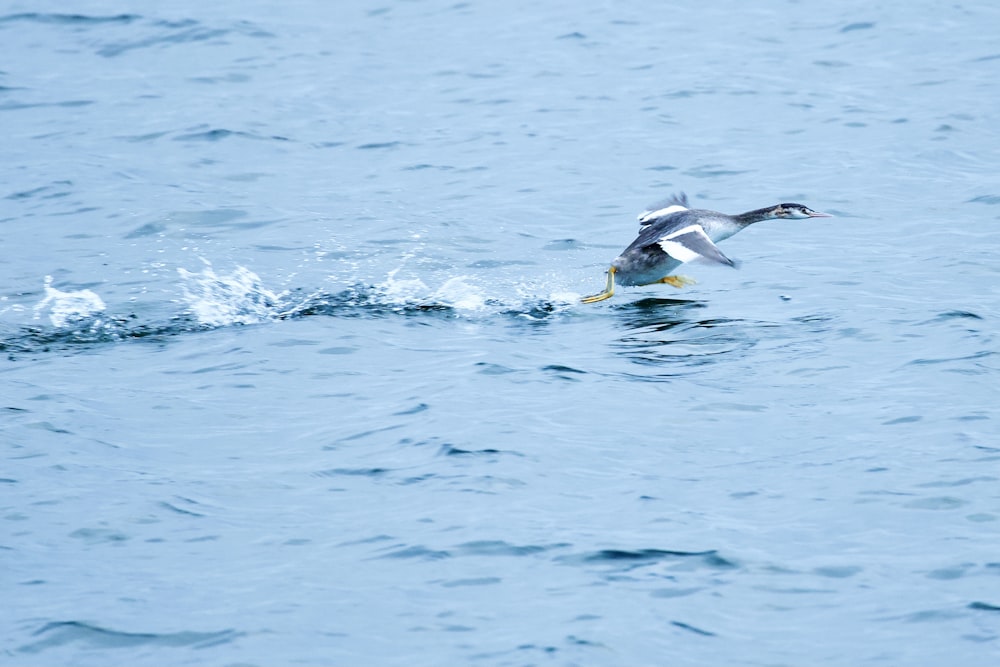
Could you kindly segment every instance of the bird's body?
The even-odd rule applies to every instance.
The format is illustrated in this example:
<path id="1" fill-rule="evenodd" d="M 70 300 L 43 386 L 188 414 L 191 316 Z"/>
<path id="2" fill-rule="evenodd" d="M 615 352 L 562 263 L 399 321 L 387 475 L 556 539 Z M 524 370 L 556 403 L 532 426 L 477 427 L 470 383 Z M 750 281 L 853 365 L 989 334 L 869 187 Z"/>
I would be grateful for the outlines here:
<path id="1" fill-rule="evenodd" d="M 694 281 L 683 276 L 672 275 L 673 271 L 683 264 L 699 258 L 731 266 L 737 265 L 719 250 L 716 243 L 730 237 L 751 224 L 767 219 L 826 217 L 830 215 L 816 212 L 800 204 L 786 203 L 737 215 L 731 215 L 703 209 L 689 209 L 686 195 L 679 194 L 639 215 L 640 231 L 637 237 L 613 262 L 608 271 L 607 287 L 604 292 L 583 299 L 583 303 L 593 303 L 613 296 L 615 284 L 631 286 L 665 283 L 679 288 Z"/>

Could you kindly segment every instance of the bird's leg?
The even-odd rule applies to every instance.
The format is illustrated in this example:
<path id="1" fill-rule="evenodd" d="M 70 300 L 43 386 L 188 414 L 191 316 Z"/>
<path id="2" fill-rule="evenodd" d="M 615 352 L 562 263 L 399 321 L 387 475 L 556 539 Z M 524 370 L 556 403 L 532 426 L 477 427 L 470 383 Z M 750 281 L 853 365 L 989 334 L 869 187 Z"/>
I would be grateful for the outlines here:
<path id="1" fill-rule="evenodd" d="M 605 300 L 613 296 L 614 292 L 614 277 L 616 269 L 613 265 L 607 272 L 607 284 L 604 292 L 582 298 L 580 302 L 587 304 L 594 303 Z"/>
<path id="2" fill-rule="evenodd" d="M 663 277 L 659 282 L 668 284 L 673 286 L 676 288 L 681 288 L 688 285 L 696 284 L 697 281 L 687 276 L 675 275 Z"/>

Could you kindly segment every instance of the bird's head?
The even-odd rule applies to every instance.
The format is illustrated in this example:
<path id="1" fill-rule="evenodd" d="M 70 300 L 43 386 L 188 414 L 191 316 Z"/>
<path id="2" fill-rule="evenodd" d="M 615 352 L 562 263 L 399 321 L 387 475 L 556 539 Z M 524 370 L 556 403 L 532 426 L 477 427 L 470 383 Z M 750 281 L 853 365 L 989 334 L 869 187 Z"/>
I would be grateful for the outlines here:
<path id="1" fill-rule="evenodd" d="M 771 212 L 771 217 L 775 218 L 794 219 L 799 219 L 823 217 L 833 217 L 832 215 L 815 211 L 803 205 L 795 203 L 783 203 L 774 207 Z"/>

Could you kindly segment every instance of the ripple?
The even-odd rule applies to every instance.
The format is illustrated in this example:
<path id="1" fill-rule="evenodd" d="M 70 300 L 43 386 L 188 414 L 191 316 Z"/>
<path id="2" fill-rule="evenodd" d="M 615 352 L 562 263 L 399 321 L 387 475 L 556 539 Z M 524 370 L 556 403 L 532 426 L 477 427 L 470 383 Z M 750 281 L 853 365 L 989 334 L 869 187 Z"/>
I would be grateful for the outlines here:
<path id="1" fill-rule="evenodd" d="M 696 552 L 689 552 L 649 548 L 636 550 L 606 549 L 594 552 L 564 556 L 556 560 L 569 564 L 591 564 L 595 563 L 611 565 L 623 565 L 630 569 L 656 563 L 669 562 L 683 562 L 713 569 L 730 569 L 737 568 L 736 564 L 718 555 L 716 550 Z"/>
<path id="2" fill-rule="evenodd" d="M 148 24 L 155 30 L 155 34 L 139 39 L 114 42 L 97 49 L 96 54 L 108 58 L 121 56 L 132 51 L 156 47 L 167 47 L 206 41 L 220 38 L 234 34 L 241 34 L 252 37 L 273 37 L 273 35 L 246 22 L 238 22 L 224 28 L 204 26 L 191 18 L 179 21 L 155 21 Z"/>
<path id="3" fill-rule="evenodd" d="M 91 648 L 108 649 L 130 648 L 139 646 L 182 647 L 204 648 L 230 642 L 245 635 L 232 629 L 215 632 L 203 632 L 185 631 L 173 633 L 135 633 L 118 631 L 79 621 L 50 622 L 33 634 L 43 638 L 20 647 L 16 650 L 22 653 L 39 653 L 45 650 L 79 642 Z"/>
<path id="4" fill-rule="evenodd" d="M 847 25 L 841 28 L 839 32 L 843 33 L 874 28 L 876 24 L 872 22 L 855 22 Z"/>
<path id="5" fill-rule="evenodd" d="M 82 25 L 115 23 L 126 24 L 142 19 L 142 15 L 128 14 L 123 14 L 107 16 L 93 16 L 78 14 L 40 13 L 19 13 L 0 17 L 0 23 L 23 21 L 47 24 Z"/>
<path id="6" fill-rule="evenodd" d="M 671 621 L 671 624 L 677 627 L 702 636 L 713 637 L 717 634 L 680 621 Z"/>
<path id="7" fill-rule="evenodd" d="M 240 138 L 259 140 L 290 141 L 287 137 L 276 135 L 264 136 L 249 132 L 230 130 L 223 128 L 216 128 L 199 132 L 193 132 L 174 137 L 174 141 L 202 141 L 215 142 L 233 137 Z"/>
<path id="8" fill-rule="evenodd" d="M 952 510 L 967 505 L 968 501 L 952 497 L 935 497 L 931 498 L 923 498 L 905 503 L 904 507 L 913 509 L 936 510 Z"/>
<path id="9" fill-rule="evenodd" d="M 417 545 L 419 546 L 392 547 L 385 553 L 377 557 L 381 559 L 409 559 L 432 560 L 439 560 L 452 557 L 448 551 L 430 549 L 426 547 Z"/>

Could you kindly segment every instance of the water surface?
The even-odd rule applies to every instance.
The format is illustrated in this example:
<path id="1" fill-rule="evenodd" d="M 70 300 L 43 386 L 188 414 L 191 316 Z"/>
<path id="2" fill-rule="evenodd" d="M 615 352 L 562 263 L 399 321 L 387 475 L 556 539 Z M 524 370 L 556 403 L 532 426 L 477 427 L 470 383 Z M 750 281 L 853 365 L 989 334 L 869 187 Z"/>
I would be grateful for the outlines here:
<path id="1" fill-rule="evenodd" d="M 786 2 L 651 7 L 641 3 L 322 3 L 180 3 L 142 11 L 99 0 L 67 9 L 13 1 L 0 12 L 0 107 L 6 152 L 0 168 L 0 452 L 2 662 L 6 664 L 767 665 L 994 665 L 1000 657 L 998 365 L 1000 210 L 997 95 L 1000 10 L 990 3 L 821 6 Z M 697 205 L 733 213 L 794 200 L 836 215 L 835 219 L 762 223 L 723 244 L 741 270 L 691 265 L 695 287 L 622 289 L 613 300 L 585 307 L 577 299 L 601 288 L 606 265 L 634 236 L 638 211 L 677 190 Z"/>

